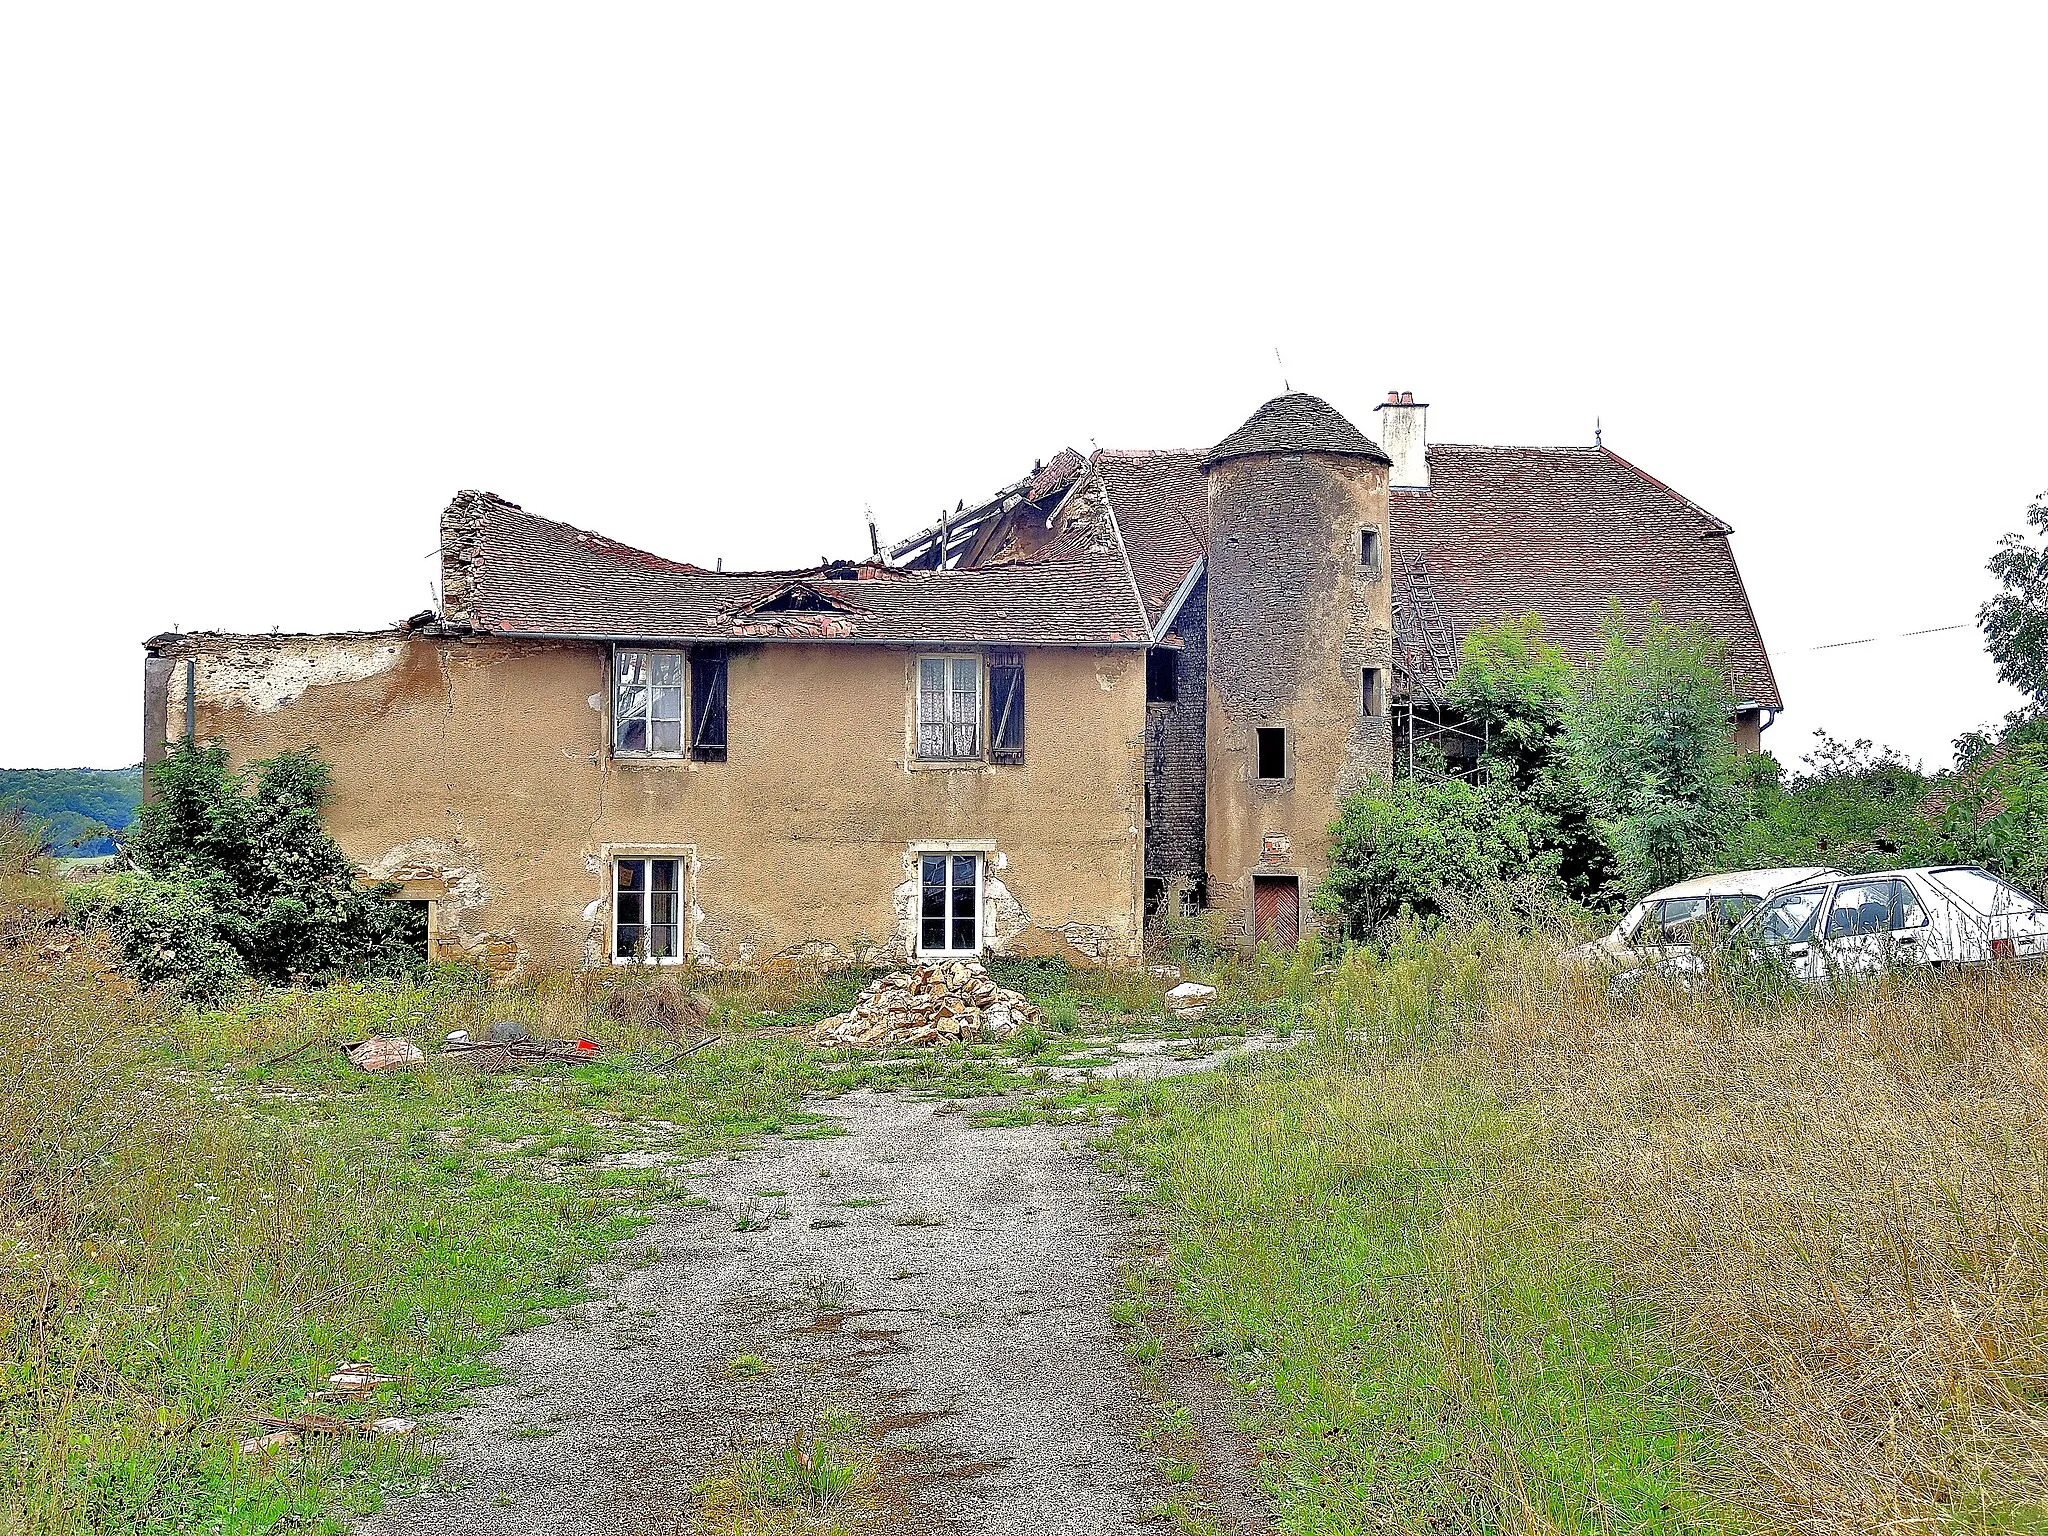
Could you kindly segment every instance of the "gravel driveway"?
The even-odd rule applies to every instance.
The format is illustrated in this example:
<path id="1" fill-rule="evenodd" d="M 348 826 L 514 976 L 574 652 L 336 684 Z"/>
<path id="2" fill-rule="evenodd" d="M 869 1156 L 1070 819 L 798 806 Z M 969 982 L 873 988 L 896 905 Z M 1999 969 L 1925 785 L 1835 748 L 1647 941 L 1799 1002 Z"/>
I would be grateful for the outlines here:
<path id="1" fill-rule="evenodd" d="M 690 1187 L 711 1203 L 666 1211 L 644 1237 L 662 1256 L 573 1317 L 509 1340 L 498 1358 L 507 1375 L 451 1433 L 450 1458 L 429 1492 L 394 1503 L 361 1529 L 376 1536 L 690 1532 L 699 1481 L 739 1449 L 780 1447 L 829 1404 L 847 1408 L 864 1423 L 884 1509 L 857 1529 L 1097 1536 L 1164 1527 L 1150 1514 L 1163 1499 L 1201 1494 L 1166 1482 L 1136 1433 L 1152 1411 L 1105 1310 L 1131 1232 L 1084 1131 L 1038 1126 L 979 1130 L 932 1104 L 861 1092 L 831 1102 L 845 1137 L 780 1141 L 693 1168 Z M 741 1354 L 768 1361 L 764 1374 L 738 1379 L 727 1368 Z M 758 1230 L 736 1230 L 736 1217 L 765 1222 Z"/>

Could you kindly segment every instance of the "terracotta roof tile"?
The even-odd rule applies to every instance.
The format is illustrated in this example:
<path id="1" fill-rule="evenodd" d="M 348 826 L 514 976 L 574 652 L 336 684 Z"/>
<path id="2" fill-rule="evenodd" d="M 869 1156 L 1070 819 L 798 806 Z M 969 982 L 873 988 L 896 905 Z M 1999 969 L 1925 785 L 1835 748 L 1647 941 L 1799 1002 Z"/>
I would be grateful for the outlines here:
<path id="1" fill-rule="evenodd" d="M 1730 545 L 1729 526 L 1607 449 L 1430 445 L 1428 490 L 1396 489 L 1391 494 L 1391 547 L 1399 595 L 1419 557 L 1455 642 L 1473 625 L 1535 610 L 1551 640 L 1577 659 L 1594 655 L 1610 599 L 1633 619 L 1656 601 L 1668 619 L 1699 622 L 1726 642 L 1738 697 L 1766 707 L 1781 707 L 1779 690 Z"/>
<path id="2" fill-rule="evenodd" d="M 1191 452 L 1103 452 L 1096 461 L 1150 621 L 1156 623 L 1206 549 L 1207 491 L 1200 456 Z"/>
<path id="3" fill-rule="evenodd" d="M 1242 425 L 1208 452 L 1203 461 L 1207 465 L 1250 454 L 1313 452 L 1357 456 L 1382 464 L 1392 463 L 1386 452 L 1323 399 L 1296 391 L 1268 400 Z"/>
<path id="4" fill-rule="evenodd" d="M 470 620 L 476 628 L 498 633 L 682 641 L 757 638 L 916 644 L 947 643 L 1137 645 L 1147 639 L 1122 558 L 1114 550 L 1043 563 L 964 571 L 872 572 L 868 579 L 832 579 L 815 572 L 713 572 L 667 560 L 494 500 L 482 512 L 470 566 Z M 754 613 L 750 608 L 790 586 L 793 574 L 834 601 L 821 611 Z"/>

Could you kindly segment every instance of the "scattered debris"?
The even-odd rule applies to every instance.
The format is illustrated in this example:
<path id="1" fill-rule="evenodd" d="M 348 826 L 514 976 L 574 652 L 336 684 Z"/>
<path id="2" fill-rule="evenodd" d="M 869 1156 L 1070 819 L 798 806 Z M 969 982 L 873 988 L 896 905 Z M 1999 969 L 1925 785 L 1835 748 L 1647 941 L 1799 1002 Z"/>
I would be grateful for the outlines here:
<path id="1" fill-rule="evenodd" d="M 351 1064 L 362 1070 L 372 1072 L 418 1064 L 426 1058 L 421 1049 L 401 1037 L 377 1036 L 344 1049 Z"/>
<path id="2" fill-rule="evenodd" d="M 1147 974 L 1157 979 L 1171 983 L 1181 983 L 1183 973 L 1177 965 L 1169 964 L 1160 964 L 1147 967 Z"/>
<path id="3" fill-rule="evenodd" d="M 297 1047 L 280 1055 L 271 1058 L 259 1064 L 258 1070 L 266 1070 L 287 1063 L 303 1054 L 319 1042 L 315 1040 L 308 1040 Z"/>
<path id="4" fill-rule="evenodd" d="M 657 1064 L 651 1071 L 661 1071 L 707 1047 L 721 1042 L 725 1036 L 714 1034 L 699 1039 Z"/>
<path id="5" fill-rule="evenodd" d="M 893 973 L 870 984 L 850 1012 L 823 1020 L 810 1035 L 815 1043 L 893 1048 L 941 1042 L 1003 1040 L 1040 1021 L 1039 1009 L 1020 994 L 998 986 L 977 961 L 923 963 L 910 971 Z"/>
<path id="6" fill-rule="evenodd" d="M 377 1372 L 372 1366 L 361 1363 L 345 1363 L 326 1378 L 327 1387 L 335 1390 L 327 1395 L 337 1396 L 368 1397 L 380 1386 L 395 1384 L 398 1378 Z"/>
<path id="7" fill-rule="evenodd" d="M 418 1429 L 417 1420 L 401 1417 L 382 1417 L 364 1422 L 317 1413 L 305 1413 L 288 1417 L 264 1417 L 258 1422 L 268 1432 L 241 1442 L 239 1448 L 243 1455 L 265 1455 L 298 1447 L 308 1435 L 327 1435 L 356 1438 L 407 1435 Z M 378 1377 L 379 1381 L 391 1381 L 389 1377 Z"/>
<path id="8" fill-rule="evenodd" d="M 1184 982 L 1173 987 L 1165 994 L 1167 1003 L 1176 1018 L 1186 1021 L 1200 1019 L 1218 995 L 1217 988 L 1193 982 Z"/>
<path id="9" fill-rule="evenodd" d="M 470 1065 L 487 1069 L 508 1065 L 512 1062 L 553 1061 L 579 1062 L 595 1059 L 600 1049 L 596 1043 L 586 1039 L 571 1041 L 535 1039 L 521 1032 L 518 1038 L 495 1038 L 484 1041 L 456 1040 L 451 1037 L 443 1046 L 442 1056 L 463 1059 Z M 493 1025 L 493 1035 L 502 1026 Z"/>
<path id="10" fill-rule="evenodd" d="M 532 1037 L 527 1029 L 516 1021 L 497 1021 L 488 1026 L 488 1039 L 494 1043 L 514 1043 L 530 1041 Z"/>

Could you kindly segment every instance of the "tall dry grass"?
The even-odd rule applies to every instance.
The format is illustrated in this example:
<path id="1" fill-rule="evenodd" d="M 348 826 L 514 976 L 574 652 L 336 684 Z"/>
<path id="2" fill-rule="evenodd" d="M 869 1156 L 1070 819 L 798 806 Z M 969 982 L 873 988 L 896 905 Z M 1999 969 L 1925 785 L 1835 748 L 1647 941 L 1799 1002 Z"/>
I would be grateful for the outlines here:
<path id="1" fill-rule="evenodd" d="M 1763 1003 L 1718 984 L 1693 995 L 1658 989 L 1618 1007 L 1553 974 L 1539 954 L 1506 971 L 1467 1048 L 1491 1057 L 1504 1095 L 1533 1107 L 1547 1128 L 1555 1198 L 1583 1201 L 1587 1234 L 1625 1287 L 1648 1299 L 1672 1348 L 1703 1384 L 1722 1446 L 1717 1493 L 1774 1528 L 1819 1533 L 2002 1527 L 2048 1500 L 2048 993 L 2040 971 L 2001 968 L 1937 975 L 1912 971 Z"/>
<path id="2" fill-rule="evenodd" d="M 1214 1077 L 1131 1091 L 1121 1143 L 1152 1175 L 1195 1335 L 1242 1389 L 1263 1437 L 1265 1473 L 1285 1530 L 1854 1531 L 2048 1530 L 2048 974 L 2036 968 L 1897 973 L 1808 992 L 1734 975 L 1611 1001 L 1604 977 L 1559 966 L 1569 934 L 1474 921 L 1325 960 L 1310 988 L 1301 957 L 1274 957 L 1223 980 L 1235 992 L 1297 1001 L 1314 1038 Z"/>

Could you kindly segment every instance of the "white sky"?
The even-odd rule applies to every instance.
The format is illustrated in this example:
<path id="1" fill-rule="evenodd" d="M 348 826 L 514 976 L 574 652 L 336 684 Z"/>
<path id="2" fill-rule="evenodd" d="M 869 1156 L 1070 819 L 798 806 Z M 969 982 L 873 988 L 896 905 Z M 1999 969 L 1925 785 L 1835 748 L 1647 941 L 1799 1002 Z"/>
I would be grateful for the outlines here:
<path id="1" fill-rule="evenodd" d="M 1946 761 L 1949 737 L 2008 708 L 1973 631 L 1822 652 L 1812 646 L 1969 620 L 1989 587 L 1982 563 L 2048 479 L 2048 233 L 2038 68 L 2048 33 L 2042 7 L 1455 7 L 876 7 L 11 5 L 0 20 L 0 560 L 0 766 L 124 764 L 140 754 L 141 639 L 165 628 L 371 628 L 427 606 L 438 509 L 465 485 L 680 558 L 783 566 L 861 551 L 866 503 L 895 537 L 1059 448 L 1206 446 L 1289 378 L 1363 422 L 1388 387 L 1414 389 L 1438 441 L 1587 443 L 1599 415 L 1610 446 L 1726 519 L 1790 708 L 1766 742 L 1790 762 L 1816 725 Z"/>

